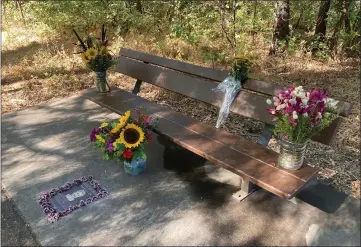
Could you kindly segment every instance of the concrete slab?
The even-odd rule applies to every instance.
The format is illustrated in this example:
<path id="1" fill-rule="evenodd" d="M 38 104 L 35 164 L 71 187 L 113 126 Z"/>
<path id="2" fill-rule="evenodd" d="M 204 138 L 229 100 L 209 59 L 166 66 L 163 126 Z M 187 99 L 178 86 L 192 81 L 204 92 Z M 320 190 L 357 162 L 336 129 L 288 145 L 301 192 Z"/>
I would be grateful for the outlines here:
<path id="1" fill-rule="evenodd" d="M 23 217 L 15 204 L 12 200 L 8 198 L 1 192 L 1 246 L 40 246 L 30 228 L 28 223 L 26 223 Z"/>
<path id="2" fill-rule="evenodd" d="M 132 176 L 125 173 L 121 164 L 114 161 L 103 161 L 98 150 L 93 148 L 89 140 L 91 129 L 105 119 L 118 118 L 116 115 L 83 98 L 77 96 L 51 103 L 39 105 L 22 111 L 2 115 L 2 181 L 41 244 L 61 246 L 72 245 L 242 245 L 360 245 L 360 201 L 346 196 L 337 208 L 333 207 L 328 212 L 306 203 L 295 204 L 281 199 L 264 191 L 258 191 L 240 203 L 232 199 L 232 194 L 239 189 L 239 178 L 231 173 L 207 163 L 203 170 L 204 161 L 184 152 L 177 156 L 175 151 L 170 151 L 164 154 L 164 147 L 156 140 L 147 146 L 148 160 L 146 171 L 138 176 Z M 110 192 L 109 196 L 67 216 L 53 224 L 48 222 L 36 200 L 37 194 L 84 175 L 92 175 Z M 198 167 L 196 172 L 192 172 L 192 167 Z"/>

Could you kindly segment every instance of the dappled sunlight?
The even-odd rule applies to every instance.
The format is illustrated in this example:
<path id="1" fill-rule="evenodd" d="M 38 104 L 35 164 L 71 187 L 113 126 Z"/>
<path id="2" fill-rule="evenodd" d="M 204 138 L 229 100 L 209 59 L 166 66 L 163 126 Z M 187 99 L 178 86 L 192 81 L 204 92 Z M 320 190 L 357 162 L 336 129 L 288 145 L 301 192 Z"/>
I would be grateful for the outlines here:
<path id="1" fill-rule="evenodd" d="M 272 244 L 300 244 L 300 240 L 289 225 L 295 225 L 299 232 L 306 231 L 310 223 L 317 223 L 326 214 L 307 204 L 295 205 L 264 191 L 258 191 L 241 203 L 232 200 L 232 194 L 239 189 L 239 176 L 226 174 L 220 176 L 222 168 L 209 171 L 205 174 L 196 173 L 194 169 L 184 170 L 185 166 L 203 167 L 205 161 L 192 158 L 192 154 L 181 152 L 179 157 L 165 157 L 163 153 L 166 149 L 157 140 L 147 147 L 148 160 L 146 169 L 140 176 L 132 176 L 124 172 L 123 165 L 116 161 L 103 161 L 99 150 L 92 150 L 88 137 L 91 129 L 105 119 L 115 119 L 119 116 L 79 96 L 71 98 L 11 114 L 4 114 L 3 121 L 4 127 L 15 126 L 2 134 L 6 139 L 2 146 L 3 180 L 10 193 L 43 245 L 145 245 L 173 245 L 177 243 L 183 243 L 187 245 L 225 245 L 231 243 L 238 245 L 253 243 L 269 244 L 272 238 Z M 93 175 L 110 194 L 106 197 L 78 210 L 54 223 L 49 223 L 36 200 L 36 195 L 84 175 Z M 212 148 L 214 156 L 225 151 L 216 146 Z M 271 180 L 283 180 L 281 175 L 269 174 Z M 41 119 L 45 120 L 36 122 L 28 119 Z M 193 140 L 196 136 L 188 136 L 187 140 Z M 17 129 L 22 129 L 21 136 L 18 135 Z M 274 234 L 278 234 L 280 238 L 273 239 Z M 33 141 L 40 136 L 41 142 Z M 307 221 L 300 224 L 301 219 Z M 260 173 L 264 172 L 256 169 Z"/>

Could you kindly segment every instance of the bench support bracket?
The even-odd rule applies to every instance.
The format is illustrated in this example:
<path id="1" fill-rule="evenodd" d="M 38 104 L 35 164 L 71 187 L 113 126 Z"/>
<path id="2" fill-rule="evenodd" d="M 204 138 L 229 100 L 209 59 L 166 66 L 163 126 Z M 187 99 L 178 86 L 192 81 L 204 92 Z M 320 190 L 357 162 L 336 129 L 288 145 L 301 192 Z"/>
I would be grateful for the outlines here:
<path id="1" fill-rule="evenodd" d="M 259 138 L 257 142 L 259 144 L 266 147 L 267 146 L 269 142 L 272 137 L 272 134 L 273 126 L 269 124 L 265 124 L 265 126 L 262 134 Z"/>
<path id="2" fill-rule="evenodd" d="M 260 189 L 260 187 L 248 181 L 241 178 L 241 190 L 238 191 L 232 195 L 232 197 L 241 202 L 242 201 L 247 197 L 249 196 Z"/>
<path id="3" fill-rule="evenodd" d="M 142 82 L 141 80 L 137 80 L 132 92 L 133 94 L 137 95 L 139 93 Z"/>

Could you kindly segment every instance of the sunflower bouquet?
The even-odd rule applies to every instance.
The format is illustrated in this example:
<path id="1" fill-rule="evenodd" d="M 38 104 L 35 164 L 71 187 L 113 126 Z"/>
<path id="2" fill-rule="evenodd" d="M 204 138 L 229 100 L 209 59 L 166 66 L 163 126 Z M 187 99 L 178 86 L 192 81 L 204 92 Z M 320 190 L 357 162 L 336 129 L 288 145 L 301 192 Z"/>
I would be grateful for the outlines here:
<path id="1" fill-rule="evenodd" d="M 97 128 L 93 129 L 90 135 L 90 141 L 92 142 L 103 151 L 104 160 L 115 159 L 129 164 L 134 162 L 138 163 L 142 161 L 146 161 L 147 157 L 144 148 L 147 143 L 152 140 L 152 134 L 151 129 L 155 129 L 159 119 L 154 118 L 143 112 L 143 110 L 136 108 L 135 111 L 137 118 L 133 119 L 130 115 L 130 111 L 125 112 L 125 114 L 120 117 L 118 121 L 104 122 Z"/>
<path id="2" fill-rule="evenodd" d="M 85 65 L 97 74 L 97 78 L 96 85 L 99 92 L 106 92 L 106 85 L 110 90 L 110 88 L 106 80 L 106 72 L 111 66 L 115 64 L 115 62 L 112 57 L 108 48 L 109 46 L 109 42 L 106 38 L 106 31 L 103 24 L 102 26 L 101 37 L 99 38 L 90 35 L 84 40 L 81 39 L 77 32 L 73 30 L 79 42 L 74 44 L 81 50 L 74 54 L 80 54 L 81 58 Z"/>

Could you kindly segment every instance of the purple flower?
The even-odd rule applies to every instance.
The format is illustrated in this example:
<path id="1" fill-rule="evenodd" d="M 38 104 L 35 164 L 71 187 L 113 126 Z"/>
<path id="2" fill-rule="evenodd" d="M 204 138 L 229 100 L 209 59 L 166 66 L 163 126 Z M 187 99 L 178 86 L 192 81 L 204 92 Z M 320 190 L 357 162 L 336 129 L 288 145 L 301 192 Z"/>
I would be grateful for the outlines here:
<path id="1" fill-rule="evenodd" d="M 98 133 L 102 132 L 103 134 L 104 132 L 107 133 L 110 131 L 108 127 L 109 126 L 104 126 L 106 127 L 101 127 L 98 129 Z"/>
<path id="2" fill-rule="evenodd" d="M 113 142 L 117 139 L 113 137 L 109 139 L 108 139 L 106 144 L 106 148 L 108 152 L 113 152 L 114 148 L 113 150 L 114 146 L 113 148 Z"/>
<path id="3" fill-rule="evenodd" d="M 312 88 L 314 89 L 311 89 L 310 93 L 309 100 L 314 103 L 321 101 L 322 101 L 327 98 L 327 92 L 325 88 L 322 93 L 321 90 L 322 89 L 316 88 L 318 89 Z"/>
<path id="4" fill-rule="evenodd" d="M 98 131 L 94 128 L 91 133 L 90 136 L 90 140 L 91 142 L 95 142 L 96 141 L 96 137 L 95 137 L 98 133 Z"/>

